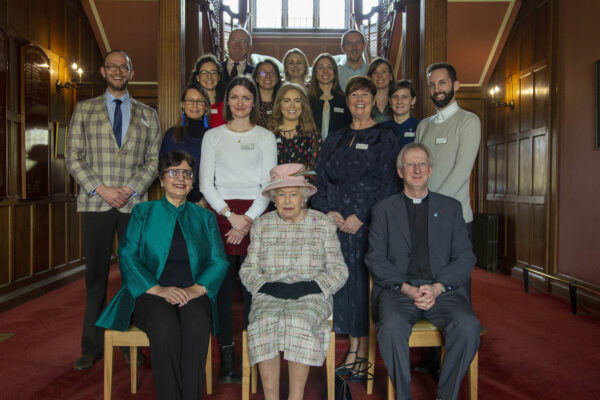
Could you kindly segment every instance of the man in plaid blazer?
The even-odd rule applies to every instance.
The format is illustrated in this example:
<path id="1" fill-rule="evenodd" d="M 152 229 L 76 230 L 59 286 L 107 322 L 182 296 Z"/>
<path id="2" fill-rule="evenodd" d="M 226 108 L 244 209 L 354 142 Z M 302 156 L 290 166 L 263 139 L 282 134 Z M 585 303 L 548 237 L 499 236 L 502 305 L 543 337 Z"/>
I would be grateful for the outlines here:
<path id="1" fill-rule="evenodd" d="M 103 356 L 103 329 L 94 326 L 106 303 L 106 292 L 115 230 L 119 240 L 126 229 L 131 211 L 135 204 L 147 200 L 147 190 L 157 176 L 158 153 L 162 137 L 156 111 L 130 97 L 126 87 L 134 74 L 131 61 L 125 51 L 113 50 L 105 55 L 100 71 L 107 84 L 107 89 L 104 95 L 78 103 L 71 118 L 66 159 L 67 168 L 79 185 L 77 209 L 81 214 L 83 248 L 86 259 L 86 305 L 82 338 L 82 356 L 73 364 L 76 370 L 88 369 Z"/>

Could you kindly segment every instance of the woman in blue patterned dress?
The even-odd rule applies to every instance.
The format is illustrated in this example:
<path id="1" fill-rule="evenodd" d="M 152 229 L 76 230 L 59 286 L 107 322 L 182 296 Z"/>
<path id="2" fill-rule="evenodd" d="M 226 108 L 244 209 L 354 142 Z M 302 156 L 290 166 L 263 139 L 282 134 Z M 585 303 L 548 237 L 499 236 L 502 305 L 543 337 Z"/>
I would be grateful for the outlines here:
<path id="1" fill-rule="evenodd" d="M 370 79 L 362 76 L 357 76 L 348 81 L 346 88 L 347 105 L 353 118 L 351 125 L 331 133 L 324 142 L 315 169 L 317 176 L 317 192 L 311 199 L 313 208 L 334 216 L 337 227 L 343 255 L 349 270 L 349 278 L 345 286 L 334 295 L 334 328 L 337 333 L 349 334 L 350 346 L 342 368 L 337 371 L 351 374 L 351 381 L 365 380 L 366 359 L 368 348 L 368 272 L 363 260 L 368 244 L 368 227 L 372 205 L 399 191 L 399 180 L 396 173 L 395 160 L 399 152 L 399 143 L 392 130 L 377 125 L 372 116 L 376 88 Z"/>

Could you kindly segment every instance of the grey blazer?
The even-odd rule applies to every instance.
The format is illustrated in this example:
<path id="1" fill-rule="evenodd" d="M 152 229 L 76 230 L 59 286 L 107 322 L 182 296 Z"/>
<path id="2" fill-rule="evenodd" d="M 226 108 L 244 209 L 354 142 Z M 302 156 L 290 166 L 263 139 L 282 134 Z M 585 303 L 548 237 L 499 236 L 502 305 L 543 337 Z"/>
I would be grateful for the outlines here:
<path id="1" fill-rule="evenodd" d="M 135 204 L 146 200 L 148 188 L 157 176 L 158 153 L 162 137 L 157 114 L 155 110 L 131 98 L 130 120 L 127 132 L 121 147 L 118 147 L 110 122 L 104 93 L 103 95 L 78 103 L 71 118 L 67 142 L 66 165 L 70 173 L 80 186 L 77 203 L 77 210 L 81 212 L 91 212 L 108 211 L 111 207 L 98 195 L 89 196 L 91 192 L 101 184 L 111 187 L 121 187 L 129 184 L 137 192 L 120 211 L 129 213 Z"/>
<path id="2" fill-rule="evenodd" d="M 465 287 L 476 261 L 468 235 L 462 213 L 461 204 L 455 199 L 429 191 L 428 233 L 430 264 L 434 280 L 448 286 L 453 286 L 457 292 L 469 298 Z M 390 290 L 393 286 L 407 281 L 407 271 L 410 259 L 411 243 L 407 209 L 402 193 L 388 197 L 372 208 L 372 218 L 369 234 L 369 248 L 365 258 L 365 262 L 374 279 L 373 304 L 377 303 L 378 296 L 384 290 Z"/>

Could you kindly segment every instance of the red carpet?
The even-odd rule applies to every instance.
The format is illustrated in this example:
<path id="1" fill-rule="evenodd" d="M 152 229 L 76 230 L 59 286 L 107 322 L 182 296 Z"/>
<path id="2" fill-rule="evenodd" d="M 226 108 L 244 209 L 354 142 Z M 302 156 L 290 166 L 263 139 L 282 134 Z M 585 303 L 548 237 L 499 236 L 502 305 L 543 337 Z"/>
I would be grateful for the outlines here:
<path id="1" fill-rule="evenodd" d="M 524 293 L 521 282 L 507 276 L 491 274 L 477 268 L 473 274 L 473 298 L 475 309 L 481 321 L 488 329 L 488 334 L 482 339 L 479 374 L 479 398 L 486 400 L 529 399 L 597 399 L 600 386 L 600 318 L 597 313 L 575 316 L 571 314 L 568 301 L 546 293 Z M 84 283 L 80 280 L 0 315 L 0 333 L 10 332 L 16 335 L 0 343 L 0 400 L 59 399 L 103 399 L 103 366 L 101 361 L 88 371 L 73 371 L 72 364 L 79 355 L 84 301 Z M 154 387 L 151 369 L 148 363 L 140 368 L 140 384 L 137 396 L 129 394 L 129 371 L 117 349 L 116 355 L 113 390 L 113 399 L 154 399 Z M 374 396 L 366 396 L 363 384 L 351 384 L 354 399 L 384 399 L 386 392 L 386 377 L 385 368 L 379 357 L 377 365 Z M 428 376 L 413 374 L 413 400 L 433 399 L 436 393 L 435 382 Z M 312 368 L 304 397 L 311 400 L 321 399 L 324 386 L 324 368 Z M 214 363 L 214 394 L 205 398 L 220 400 L 241 398 L 241 385 L 220 385 L 215 381 L 218 364 Z M 120 284 L 118 272 L 115 268 L 111 275 L 110 297 L 115 294 Z M 336 344 L 338 363 L 343 358 L 348 342 L 340 337 Z M 287 371 L 282 371 L 282 400 L 287 396 Z M 467 399 L 465 383 L 460 398 Z M 264 399 L 260 390 L 252 399 Z M 413 360 L 418 361 L 420 354 L 415 350 Z M 215 347 L 212 354 L 218 363 Z"/>

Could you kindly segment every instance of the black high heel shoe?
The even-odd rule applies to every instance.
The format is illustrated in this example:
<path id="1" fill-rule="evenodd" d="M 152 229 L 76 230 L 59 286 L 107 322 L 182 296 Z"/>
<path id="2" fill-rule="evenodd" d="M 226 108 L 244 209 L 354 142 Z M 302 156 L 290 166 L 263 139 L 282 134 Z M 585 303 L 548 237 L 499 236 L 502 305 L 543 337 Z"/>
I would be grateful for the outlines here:
<path id="1" fill-rule="evenodd" d="M 355 365 L 356 365 L 358 358 L 359 357 L 356 357 L 356 361 L 346 364 L 342 364 L 337 367 L 335 371 L 337 375 L 344 376 L 350 375 L 353 374 Z M 345 357 L 344 356 L 344 360 L 347 359 L 348 355 L 351 354 L 357 354 L 357 351 L 352 351 L 348 350 Z"/>
<path id="2" fill-rule="evenodd" d="M 368 371 L 371 365 L 371 363 L 366 359 L 361 357 L 357 357 L 357 360 L 355 364 L 356 368 L 353 368 L 349 378 L 348 379 L 349 381 L 354 383 L 359 382 L 364 382 L 370 379 L 373 379 L 372 374 Z"/>

